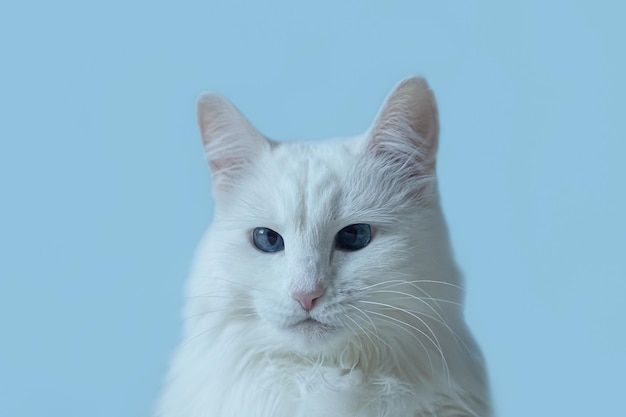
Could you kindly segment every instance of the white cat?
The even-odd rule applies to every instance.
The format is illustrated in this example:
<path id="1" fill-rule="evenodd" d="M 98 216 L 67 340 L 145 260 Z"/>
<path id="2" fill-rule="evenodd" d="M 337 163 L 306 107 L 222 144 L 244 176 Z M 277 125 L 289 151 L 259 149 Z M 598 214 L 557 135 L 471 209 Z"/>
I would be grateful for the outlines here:
<path id="1" fill-rule="evenodd" d="M 483 359 L 464 322 L 462 282 L 452 255 L 436 186 L 435 161 L 438 137 L 438 119 L 434 96 L 423 78 L 412 78 L 402 81 L 388 97 L 371 129 L 361 137 L 342 141 L 314 143 L 276 143 L 259 134 L 229 102 L 213 93 L 201 96 L 198 106 L 199 124 L 213 180 L 214 219 L 197 252 L 194 268 L 187 285 L 183 339 L 176 353 L 155 415 L 159 417 L 412 417 L 491 416 L 491 410 Z"/>

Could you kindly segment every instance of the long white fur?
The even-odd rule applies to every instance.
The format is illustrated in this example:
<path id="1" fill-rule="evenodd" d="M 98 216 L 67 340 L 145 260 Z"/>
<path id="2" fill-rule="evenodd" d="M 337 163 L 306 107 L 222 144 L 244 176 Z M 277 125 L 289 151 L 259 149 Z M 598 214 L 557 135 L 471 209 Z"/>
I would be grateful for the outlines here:
<path id="1" fill-rule="evenodd" d="M 215 207 L 213 223 L 199 246 L 187 287 L 183 337 L 176 352 L 155 415 L 159 417 L 414 417 L 491 416 L 490 401 L 482 357 L 464 322 L 462 281 L 453 259 L 436 187 L 435 158 L 438 136 L 437 110 L 431 90 L 422 78 L 410 78 L 400 83 L 387 99 L 375 123 L 365 135 L 350 140 L 313 143 L 278 143 L 264 139 L 223 97 L 205 94 L 199 102 L 199 123 L 213 176 Z M 374 234 L 369 245 L 355 252 L 335 250 L 334 237 L 341 228 L 354 223 L 370 223 Z M 307 313 L 289 294 L 295 290 L 305 291 L 320 283 L 326 290 L 311 312 L 311 316 L 329 328 L 297 326 Z M 271 254 L 258 251 L 249 238 L 254 227 L 270 227 L 284 237 L 285 251 Z"/>

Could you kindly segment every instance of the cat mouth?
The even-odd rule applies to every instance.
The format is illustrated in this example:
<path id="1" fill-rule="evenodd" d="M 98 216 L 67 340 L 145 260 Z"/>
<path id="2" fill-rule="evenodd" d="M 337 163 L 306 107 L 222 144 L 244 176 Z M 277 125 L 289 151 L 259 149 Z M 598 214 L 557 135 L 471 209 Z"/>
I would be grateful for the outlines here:
<path id="1" fill-rule="evenodd" d="M 337 337 L 342 333 L 340 328 L 332 324 L 322 322 L 311 317 L 307 317 L 285 328 L 289 346 L 293 347 L 297 350 L 311 351 L 311 349 L 315 350 L 326 347 L 331 340 L 338 340 Z"/>
<path id="2" fill-rule="evenodd" d="M 320 332 L 333 330 L 333 327 L 330 326 L 310 317 L 302 320 L 290 326 L 290 329 L 298 332 L 302 332 L 313 331 Z"/>
<path id="3" fill-rule="evenodd" d="M 307 318 L 302 320 L 292 325 L 291 327 L 307 326 L 322 325 L 324 325 L 322 323 L 310 317 Z"/>

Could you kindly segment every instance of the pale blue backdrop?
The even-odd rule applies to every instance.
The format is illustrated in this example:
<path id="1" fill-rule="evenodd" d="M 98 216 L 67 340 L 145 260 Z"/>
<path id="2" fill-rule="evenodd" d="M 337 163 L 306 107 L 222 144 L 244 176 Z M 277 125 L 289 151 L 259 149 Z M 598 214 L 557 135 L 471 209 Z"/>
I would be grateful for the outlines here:
<path id="1" fill-rule="evenodd" d="M 467 317 L 488 359 L 494 394 L 500 416 L 623 416 L 626 364 L 625 285 L 626 212 L 625 39 L 623 2 L 591 1 L 256 1 L 33 1 L 0 5 L 0 417 L 147 417 L 178 335 L 182 286 L 196 242 L 211 218 L 210 185 L 195 124 L 195 100 L 201 91 L 216 90 L 227 96 L 268 136 L 279 139 L 314 139 L 365 131 L 386 94 L 399 79 L 411 74 L 424 74 L 437 93 L 442 126 L 439 168 L 444 204 L 458 258 L 468 280 Z"/>

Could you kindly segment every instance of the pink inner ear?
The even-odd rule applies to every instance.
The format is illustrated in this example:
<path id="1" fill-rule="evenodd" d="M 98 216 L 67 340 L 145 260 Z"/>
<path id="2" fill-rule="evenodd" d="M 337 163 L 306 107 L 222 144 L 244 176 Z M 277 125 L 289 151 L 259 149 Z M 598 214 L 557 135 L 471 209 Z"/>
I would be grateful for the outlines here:
<path id="1" fill-rule="evenodd" d="M 235 163 L 234 159 L 230 158 L 225 158 L 221 159 L 215 159 L 209 160 L 209 162 L 210 168 L 213 173 L 217 173 L 230 166 L 234 165 Z"/>
<path id="2" fill-rule="evenodd" d="M 212 174 L 212 181 L 215 188 L 222 190 L 228 190 L 232 185 L 236 183 L 238 177 L 242 174 L 242 170 L 245 169 L 246 162 L 251 162 L 241 158 L 234 158 L 225 158 L 209 160 L 209 164 Z"/>

